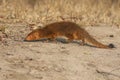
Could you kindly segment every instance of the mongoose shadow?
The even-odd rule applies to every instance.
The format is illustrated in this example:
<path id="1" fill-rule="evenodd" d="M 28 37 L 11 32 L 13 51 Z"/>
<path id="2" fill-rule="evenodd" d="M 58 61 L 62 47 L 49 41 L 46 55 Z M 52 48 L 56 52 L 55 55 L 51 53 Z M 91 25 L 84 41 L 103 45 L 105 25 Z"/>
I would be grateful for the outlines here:
<path id="1" fill-rule="evenodd" d="M 64 44 L 73 43 L 80 44 L 80 42 L 78 41 L 74 41 L 68 42 L 66 39 L 62 38 L 56 38 L 54 41 L 57 42 L 63 43 Z M 53 40 L 48 39 L 46 38 L 47 39 L 43 38 L 45 39 L 35 40 L 30 40 L 32 41 L 23 40 L 26 42 L 36 42 L 40 41 L 41 42 L 45 42 L 49 43 L 53 42 Z M 84 45 L 92 47 L 97 47 L 86 43 L 85 43 Z M 115 47 L 112 43 L 108 45 L 112 48 L 116 48 Z"/>
<path id="2" fill-rule="evenodd" d="M 106 49 L 115 48 L 115 46 L 113 44 L 105 45 L 99 42 L 92 37 L 85 29 L 81 28 L 78 24 L 71 22 L 65 21 L 67 22 L 63 21 L 61 22 L 57 22 L 46 25 L 44 28 L 40 29 L 33 30 L 32 32 L 28 34 L 24 41 L 31 41 L 29 42 L 33 41 L 31 42 L 36 41 L 44 41 L 44 39 L 50 39 L 51 41 L 55 41 L 57 37 L 62 36 L 64 36 L 68 38 L 67 41 L 68 43 L 72 42 L 77 43 L 73 41 L 76 40 L 81 40 L 81 44 L 80 42 L 81 45 L 86 45 L 99 48 L 104 48 Z M 60 40 L 56 40 L 61 42 L 63 43 L 67 43 L 65 42 Z M 92 44 L 93 45 L 89 45 L 88 43 L 85 42 L 88 42 Z"/>

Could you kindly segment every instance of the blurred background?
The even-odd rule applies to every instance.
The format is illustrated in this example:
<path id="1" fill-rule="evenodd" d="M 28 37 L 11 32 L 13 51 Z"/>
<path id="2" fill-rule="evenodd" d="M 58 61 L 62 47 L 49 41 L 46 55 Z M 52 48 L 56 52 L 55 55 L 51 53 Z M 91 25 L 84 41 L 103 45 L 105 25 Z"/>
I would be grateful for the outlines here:
<path id="1" fill-rule="evenodd" d="M 105 24 L 109 25 L 113 25 L 120 26 L 120 0 L 0 0 L 0 22 L 5 23 L 5 22 L 9 23 L 14 22 L 14 23 L 19 22 L 36 23 L 40 23 L 38 22 L 45 24 L 58 21 L 72 21 L 82 25 L 92 25 L 90 26 Z"/>

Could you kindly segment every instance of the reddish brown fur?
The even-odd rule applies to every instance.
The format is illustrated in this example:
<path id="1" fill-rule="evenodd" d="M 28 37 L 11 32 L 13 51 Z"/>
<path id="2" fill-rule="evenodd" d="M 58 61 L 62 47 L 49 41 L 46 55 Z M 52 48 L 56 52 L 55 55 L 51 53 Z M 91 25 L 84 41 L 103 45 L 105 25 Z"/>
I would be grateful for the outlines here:
<path id="1" fill-rule="evenodd" d="M 101 48 L 110 48 L 109 46 L 105 45 L 104 45 L 101 43 L 100 43 L 94 39 L 94 38 L 89 35 L 87 31 L 82 28 L 78 25 L 72 22 L 54 22 L 56 23 L 49 24 L 44 27 L 45 28 L 35 30 L 33 31 L 29 34 L 28 35 L 25 39 L 27 41 L 38 40 L 43 38 L 47 38 L 54 39 L 59 36 L 64 36 L 68 38 L 68 41 L 77 40 L 82 40 L 82 44 L 84 44 L 86 40 L 87 41 L 91 43 L 95 46 Z"/>

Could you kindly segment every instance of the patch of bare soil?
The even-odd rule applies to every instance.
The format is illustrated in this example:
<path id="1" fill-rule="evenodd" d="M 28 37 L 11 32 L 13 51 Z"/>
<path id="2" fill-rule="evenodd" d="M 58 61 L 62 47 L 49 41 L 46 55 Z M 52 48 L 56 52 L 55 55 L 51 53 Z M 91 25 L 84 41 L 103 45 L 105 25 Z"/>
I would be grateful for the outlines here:
<path id="1" fill-rule="evenodd" d="M 1 23 L 1 26 L 7 26 L 5 30 L 5 33 L 1 32 L 0 33 L 0 80 L 120 80 L 120 31 L 117 27 L 103 26 L 91 27 L 87 27 L 85 28 L 94 38 L 102 43 L 107 44 L 112 43 L 117 47 L 113 49 L 101 49 L 88 46 L 82 46 L 78 44 L 74 43 L 70 43 L 66 44 L 59 42 L 40 42 L 42 41 L 34 42 L 25 42 L 23 41 L 25 37 L 30 31 L 28 25 L 24 24 L 6 24 L 2 25 Z"/>

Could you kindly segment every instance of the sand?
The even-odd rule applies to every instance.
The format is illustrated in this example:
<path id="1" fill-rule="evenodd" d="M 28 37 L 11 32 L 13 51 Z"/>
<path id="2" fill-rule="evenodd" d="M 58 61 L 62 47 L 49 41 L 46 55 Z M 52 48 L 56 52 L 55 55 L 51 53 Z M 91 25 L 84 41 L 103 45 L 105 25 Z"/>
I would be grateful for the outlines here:
<path id="1" fill-rule="evenodd" d="M 76 43 L 67 43 L 67 44 L 59 42 L 40 42 L 42 41 L 34 42 L 25 42 L 23 41 L 25 37 L 30 31 L 29 27 L 25 24 L 1 24 L 1 26 L 7 26 L 5 33 L 8 35 L 6 37 L 5 34 L 0 33 L 1 37 L 5 37 L 0 42 L 0 80 L 120 80 L 120 33 L 120 29 L 114 26 L 102 25 L 101 26 L 85 27 L 86 30 L 97 40 L 102 43 L 107 44 L 112 43 L 117 47 L 113 49 L 103 49 L 92 47 L 86 45 L 82 46 Z M 110 35 L 114 35 L 111 38 Z"/>

